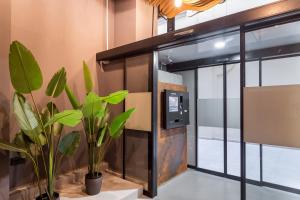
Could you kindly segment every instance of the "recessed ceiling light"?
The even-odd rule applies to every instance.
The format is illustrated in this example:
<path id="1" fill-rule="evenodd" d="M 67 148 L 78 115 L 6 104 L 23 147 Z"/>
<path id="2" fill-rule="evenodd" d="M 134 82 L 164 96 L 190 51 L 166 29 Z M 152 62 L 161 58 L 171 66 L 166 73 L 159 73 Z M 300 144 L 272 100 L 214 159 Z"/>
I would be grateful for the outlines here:
<path id="1" fill-rule="evenodd" d="M 215 43 L 214 46 L 216 49 L 221 49 L 225 47 L 226 45 L 227 44 L 223 41 L 219 41 Z"/>
<path id="2" fill-rule="evenodd" d="M 180 7 L 182 6 L 182 0 L 174 0 L 175 7 L 179 8 Z"/>

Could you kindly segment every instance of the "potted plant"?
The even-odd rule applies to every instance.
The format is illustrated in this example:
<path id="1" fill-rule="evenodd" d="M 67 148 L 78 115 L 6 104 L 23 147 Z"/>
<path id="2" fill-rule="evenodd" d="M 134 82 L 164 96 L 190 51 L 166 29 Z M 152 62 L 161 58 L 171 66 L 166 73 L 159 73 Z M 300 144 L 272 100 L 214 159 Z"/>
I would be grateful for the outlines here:
<path id="1" fill-rule="evenodd" d="M 33 95 L 33 91 L 40 89 L 43 82 L 42 74 L 38 64 L 31 52 L 23 45 L 19 41 L 14 41 L 10 46 L 9 61 L 10 79 L 15 91 L 13 98 L 13 111 L 16 117 L 20 130 L 16 135 L 12 143 L 0 139 L 0 149 L 17 152 L 32 161 L 34 172 L 36 176 L 38 185 L 39 193 L 37 200 L 53 200 L 59 199 L 59 194 L 55 192 L 55 175 L 57 174 L 58 168 L 63 156 L 71 156 L 79 145 L 80 141 L 80 136 L 79 132 L 75 131 L 64 135 L 62 134 L 63 126 L 73 127 L 80 123 L 83 113 L 79 110 L 67 110 L 60 112 L 54 103 L 54 99 L 62 93 L 65 87 L 66 81 L 66 72 L 63 67 L 53 76 L 46 89 L 46 94 L 50 99 L 46 106 L 41 111 L 37 105 Z M 47 188 L 42 188 L 40 170 L 44 170 L 47 181 Z M 29 97 L 30 101 L 25 97 Z"/>
<path id="2" fill-rule="evenodd" d="M 83 116 L 82 124 L 84 128 L 88 150 L 88 172 L 85 177 L 86 194 L 91 195 L 95 195 L 100 192 L 102 181 L 102 175 L 100 171 L 100 166 L 107 148 L 111 140 L 120 137 L 123 131 L 126 121 L 135 110 L 136 109 L 132 108 L 110 120 L 110 106 L 121 103 L 125 99 L 128 94 L 128 90 L 123 90 L 115 92 L 104 97 L 99 96 L 93 92 L 93 82 L 89 68 L 85 62 L 83 62 L 83 71 L 86 91 L 86 95 L 83 103 L 81 104 L 67 85 L 66 84 L 65 90 L 74 109 L 81 109 Z"/>

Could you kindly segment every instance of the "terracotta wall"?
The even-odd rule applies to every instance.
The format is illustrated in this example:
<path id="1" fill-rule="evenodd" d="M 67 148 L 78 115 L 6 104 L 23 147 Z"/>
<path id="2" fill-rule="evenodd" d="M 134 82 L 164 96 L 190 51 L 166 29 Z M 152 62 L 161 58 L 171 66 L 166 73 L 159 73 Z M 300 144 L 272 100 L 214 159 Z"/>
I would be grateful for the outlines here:
<path id="1" fill-rule="evenodd" d="M 44 94 L 46 86 L 54 73 L 62 66 L 66 68 L 69 84 L 82 101 L 85 92 L 82 74 L 82 60 L 86 60 L 90 66 L 97 83 L 96 63 L 95 58 L 96 52 L 105 50 L 105 0 L 50 0 L 5 0 L 1 2 L 0 7 L 1 19 L 1 41 L 1 73 L 0 96 L 1 106 L 7 108 L 11 101 L 12 92 L 9 91 L 10 85 L 7 60 L 9 44 L 14 40 L 19 40 L 32 51 L 39 63 L 44 76 L 44 81 L 43 88 L 38 92 L 34 92 L 34 96 L 40 106 L 44 106 L 47 100 Z M 23 172 L 31 169 L 30 162 L 16 166 L 10 166 L 10 186 L 13 187 L 29 182 L 34 177 L 29 173 Z M 77 153 L 74 160 L 65 160 L 63 164 L 63 170 L 68 170 L 73 168 L 76 162 L 76 167 L 86 164 L 85 144 L 83 143 Z M 56 100 L 57 105 L 61 108 L 71 108 L 65 93 Z M 16 124 L 11 122 L 10 138 L 12 138 L 17 129 Z M 0 184 L 6 179 L 0 177 Z M 0 190 L 6 188 L 1 186 Z M 96 86 L 95 91 L 99 91 Z M 6 103 L 2 103 L 4 98 Z"/>
<path id="2" fill-rule="evenodd" d="M 9 76 L 8 65 L 8 50 L 10 38 L 10 0 L 0 0 L 0 11 L 1 15 L 0 20 L 0 73 L 1 77 L 0 82 L 0 138 L 3 139 L 9 140 L 9 116 L 10 108 L 9 104 L 10 92 Z M 7 153 L 1 151 L 0 154 L 0 200 L 8 200 L 9 182 L 9 158 Z"/>
<path id="3" fill-rule="evenodd" d="M 151 37 L 156 34 L 156 24 L 157 14 L 156 9 L 152 9 L 154 8 L 143 0 L 115 0 L 111 3 L 114 4 L 113 8 L 114 14 L 114 19 L 110 19 L 113 20 L 114 24 L 113 47 L 117 47 L 123 45 Z M 154 23 L 152 23 L 153 19 L 154 17 Z"/>

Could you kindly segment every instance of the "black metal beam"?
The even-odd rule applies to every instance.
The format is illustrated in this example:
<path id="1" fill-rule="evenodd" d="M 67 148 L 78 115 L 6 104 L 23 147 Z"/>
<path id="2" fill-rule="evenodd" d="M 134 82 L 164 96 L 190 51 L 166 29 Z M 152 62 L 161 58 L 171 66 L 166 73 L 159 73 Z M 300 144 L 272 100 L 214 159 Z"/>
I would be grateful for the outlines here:
<path id="1" fill-rule="evenodd" d="M 244 141 L 244 95 L 243 91 L 245 86 L 245 65 L 246 61 L 245 44 L 245 35 L 244 28 L 242 25 L 240 32 L 240 152 L 240 159 L 241 165 L 240 163 L 241 169 L 241 176 L 240 174 L 241 180 L 241 200 L 246 200 L 246 145 Z"/>
<path id="2" fill-rule="evenodd" d="M 227 71 L 226 67 L 227 68 L 226 64 L 223 64 L 223 131 L 224 139 L 223 137 L 224 149 L 224 173 L 226 174 L 228 173 L 227 166 L 227 132 Z"/>
<path id="3" fill-rule="evenodd" d="M 96 60 L 98 61 L 109 60 L 149 52 L 159 49 L 161 47 L 171 46 L 178 43 L 192 40 L 196 37 L 200 35 L 232 28 L 238 26 L 248 24 L 248 23 L 280 15 L 287 13 L 292 13 L 300 11 L 300 0 L 284 0 L 274 3 L 270 4 L 260 7 L 237 13 L 213 20 L 181 29 L 176 31 L 153 37 L 118 47 L 105 51 L 96 54 Z"/>
<path id="4" fill-rule="evenodd" d="M 158 91 L 158 57 L 157 52 L 153 52 L 153 54 L 151 54 L 150 74 L 151 78 L 150 85 L 150 90 L 152 93 L 152 105 L 151 112 L 152 110 L 151 121 L 151 127 L 152 131 L 148 138 L 149 143 L 148 162 L 149 181 L 148 184 L 148 192 L 144 193 L 148 196 L 152 198 L 156 196 L 157 196 L 157 178 L 158 180 L 157 171 L 157 128 L 158 130 L 157 123 L 157 117 L 158 101 L 157 97 Z"/>

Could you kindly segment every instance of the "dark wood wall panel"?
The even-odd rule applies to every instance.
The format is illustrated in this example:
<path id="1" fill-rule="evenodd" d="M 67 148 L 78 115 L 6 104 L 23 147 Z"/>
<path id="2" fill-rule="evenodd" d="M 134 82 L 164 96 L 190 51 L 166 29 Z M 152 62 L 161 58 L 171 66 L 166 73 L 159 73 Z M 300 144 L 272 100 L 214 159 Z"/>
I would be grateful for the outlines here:
<path id="1" fill-rule="evenodd" d="M 159 82 L 158 87 L 158 147 L 158 161 L 157 159 L 158 167 L 158 183 L 159 185 L 165 182 L 179 174 L 187 170 L 187 132 L 186 127 L 180 128 L 169 129 L 167 130 L 162 128 L 161 120 L 162 118 L 162 93 L 165 89 L 170 90 L 182 92 L 188 91 L 185 86 Z"/>
<path id="2" fill-rule="evenodd" d="M 101 96 L 107 95 L 118 90 L 124 90 L 124 59 L 120 60 L 111 61 L 110 63 L 98 68 L 98 75 L 99 91 Z M 122 157 L 123 153 L 123 138 L 121 137 L 118 139 L 112 141 L 110 146 L 107 151 L 107 154 L 105 158 L 109 165 L 109 168 L 119 173 L 122 173 L 123 169 Z M 111 118 L 124 111 L 123 110 L 124 104 L 117 105 L 111 106 Z"/>
<path id="3" fill-rule="evenodd" d="M 148 176 L 148 137 L 151 133 L 143 131 L 133 130 L 126 130 L 126 154 L 125 156 L 126 176 L 128 179 L 133 178 L 132 180 L 137 180 L 137 182 L 142 183 L 147 190 Z M 149 92 L 149 75 L 151 60 L 150 54 L 144 54 L 138 56 L 126 58 L 125 64 L 126 66 L 126 88 L 130 93 L 145 92 Z"/>

